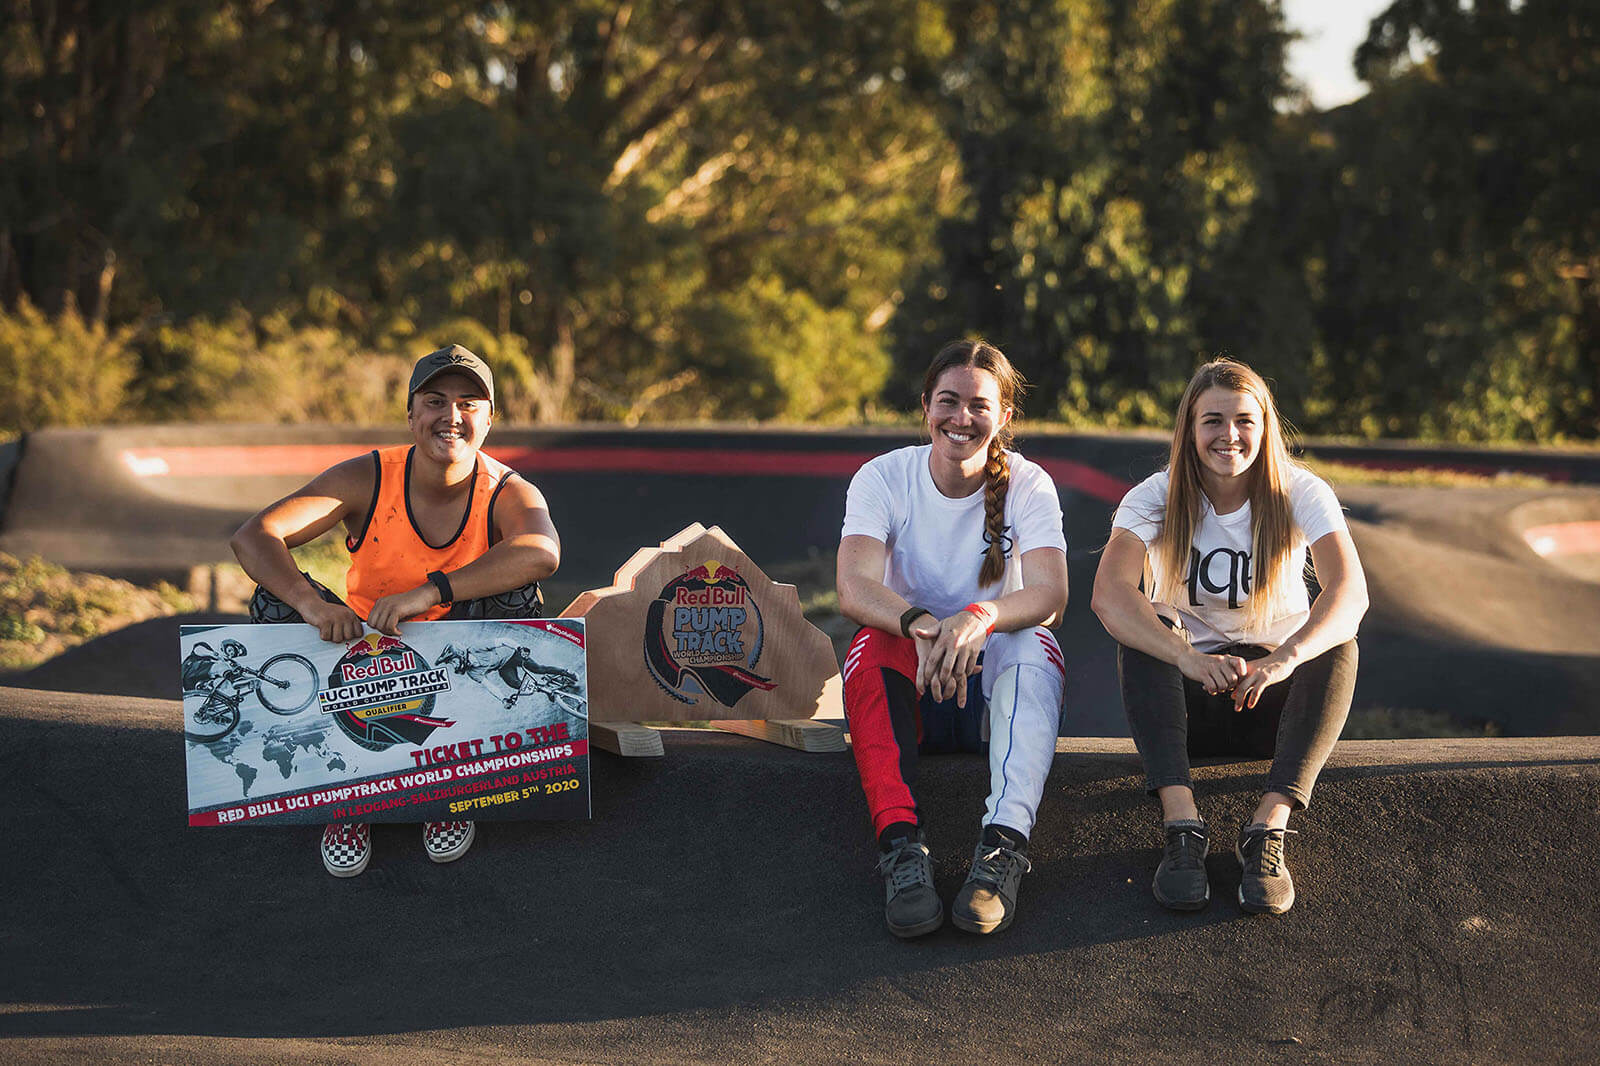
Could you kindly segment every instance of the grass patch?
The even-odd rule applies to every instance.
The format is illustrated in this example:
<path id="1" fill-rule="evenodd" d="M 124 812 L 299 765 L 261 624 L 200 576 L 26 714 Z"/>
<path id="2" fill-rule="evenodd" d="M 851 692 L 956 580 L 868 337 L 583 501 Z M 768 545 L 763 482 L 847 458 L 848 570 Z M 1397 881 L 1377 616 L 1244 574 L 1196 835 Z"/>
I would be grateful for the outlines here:
<path id="1" fill-rule="evenodd" d="M 346 595 L 346 578 L 350 562 L 350 555 L 346 548 L 343 535 L 334 530 L 311 542 L 290 551 L 298 565 L 314 579 L 331 589 L 343 599 Z"/>
<path id="2" fill-rule="evenodd" d="M 149 588 L 97 574 L 73 572 L 35 556 L 24 561 L 0 552 L 0 672 L 28 669 L 68 649 L 132 623 L 198 609 L 193 597 L 165 582 Z"/>
<path id="3" fill-rule="evenodd" d="M 1506 471 L 1490 475 L 1450 470 L 1423 468 L 1399 469 L 1382 469 L 1318 460 L 1308 455 L 1303 458 L 1304 464 L 1319 476 L 1337 485 L 1362 485 L 1408 487 L 1477 488 L 1550 488 L 1554 483 L 1535 475 Z"/>
<path id="4" fill-rule="evenodd" d="M 343 599 L 347 592 L 346 578 L 350 560 L 343 536 L 338 530 L 332 530 L 316 540 L 290 550 L 297 566 Z M 214 567 L 219 591 L 216 608 L 225 613 L 244 613 L 256 584 L 237 563 L 220 563 Z"/>
<path id="5" fill-rule="evenodd" d="M 1363 708 L 1351 711 L 1340 739 L 1350 740 L 1383 739 L 1479 738 L 1502 736 L 1501 728 L 1496 722 L 1464 722 L 1441 712 L 1415 709 Z"/>

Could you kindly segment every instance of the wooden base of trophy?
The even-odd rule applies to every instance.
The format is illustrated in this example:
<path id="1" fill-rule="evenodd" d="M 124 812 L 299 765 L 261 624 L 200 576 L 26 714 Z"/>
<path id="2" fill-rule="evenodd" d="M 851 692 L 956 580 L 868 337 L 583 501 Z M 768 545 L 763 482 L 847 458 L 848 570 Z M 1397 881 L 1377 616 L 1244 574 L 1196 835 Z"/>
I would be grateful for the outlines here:
<path id="1" fill-rule="evenodd" d="M 757 719 L 753 720 L 712 720 L 708 724 L 717 729 L 793 748 L 801 751 L 818 753 L 841 752 L 847 749 L 844 731 L 831 724 L 810 719 Z M 819 706 L 842 708 L 842 679 L 836 676 L 827 681 Z"/>
<path id="2" fill-rule="evenodd" d="M 624 722 L 596 722 L 591 720 L 589 724 L 589 739 L 592 746 L 624 757 L 658 757 L 665 754 L 660 731 L 636 723 Z"/>
<path id="3" fill-rule="evenodd" d="M 795 586 L 772 582 L 721 529 L 696 523 L 654 548 L 642 548 L 617 571 L 611 587 L 582 593 L 562 613 L 562 617 L 583 617 L 587 622 L 589 714 L 594 745 L 624 755 L 662 755 L 660 734 L 640 722 L 702 720 L 717 728 L 811 752 L 845 750 L 843 731 L 812 719 L 819 710 L 842 716 L 842 685 L 831 641 L 804 618 Z"/>

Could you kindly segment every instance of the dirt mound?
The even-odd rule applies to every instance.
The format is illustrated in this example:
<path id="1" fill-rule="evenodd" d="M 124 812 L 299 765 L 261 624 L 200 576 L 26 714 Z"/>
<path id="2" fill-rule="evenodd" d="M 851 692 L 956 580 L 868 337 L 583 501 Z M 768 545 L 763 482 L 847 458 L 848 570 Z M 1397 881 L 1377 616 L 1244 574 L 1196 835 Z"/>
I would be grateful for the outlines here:
<path id="1" fill-rule="evenodd" d="M 1507 518 L 1532 551 L 1553 568 L 1584 581 L 1600 583 L 1600 494 L 1584 493 L 1568 493 L 1529 501 L 1514 508 Z"/>
<path id="2" fill-rule="evenodd" d="M 1600 507 L 1600 493 L 1590 489 L 1535 490 L 1354 487 L 1340 493 L 1350 509 L 1352 529 L 1367 575 L 1373 605 L 1362 627 L 1362 665 L 1356 703 L 1442 710 L 1458 718 L 1496 723 L 1508 735 L 1578 734 L 1600 732 L 1600 584 L 1580 579 L 1535 553 L 1522 535 L 1529 515 L 1574 514 Z"/>
<path id="3" fill-rule="evenodd" d="M 231 624 L 248 622 L 246 615 L 191 613 L 142 621 L 71 649 L 26 672 L 0 679 L 0 683 L 33 689 L 175 700 L 181 689 L 179 678 L 179 625 Z"/>

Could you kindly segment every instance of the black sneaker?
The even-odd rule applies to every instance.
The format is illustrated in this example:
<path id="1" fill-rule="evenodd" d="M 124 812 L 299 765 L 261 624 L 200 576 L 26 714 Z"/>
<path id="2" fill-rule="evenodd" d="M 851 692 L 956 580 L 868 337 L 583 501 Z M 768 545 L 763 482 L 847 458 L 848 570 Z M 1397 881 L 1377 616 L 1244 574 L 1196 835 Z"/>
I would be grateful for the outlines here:
<path id="1" fill-rule="evenodd" d="M 980 842 L 975 851 L 971 869 L 951 908 L 952 921 L 960 928 L 973 933 L 986 934 L 1003 930 L 1010 924 L 1014 916 L 1021 875 L 1031 870 L 1031 864 L 1026 855 L 1003 844 L 991 845 Z"/>
<path id="2" fill-rule="evenodd" d="M 930 855 L 927 847 L 920 840 L 908 839 L 899 841 L 880 857 L 877 870 L 885 878 L 886 896 L 885 919 L 890 930 L 896 937 L 911 938 L 932 932 L 942 924 L 944 919 L 943 905 L 933 886 Z"/>
<path id="3" fill-rule="evenodd" d="M 1285 836 L 1297 831 L 1269 827 L 1259 824 L 1241 824 L 1235 850 L 1243 871 L 1238 897 L 1241 908 L 1250 913 L 1282 914 L 1291 908 L 1295 900 L 1295 891 L 1284 857 Z"/>
<path id="4" fill-rule="evenodd" d="M 1164 824 L 1165 841 L 1163 855 L 1153 880 L 1153 895 L 1164 907 L 1182 911 L 1196 911 L 1204 908 L 1209 900 L 1209 887 L 1205 865 L 1209 847 L 1208 832 L 1205 822 L 1197 820 L 1182 820 Z"/>

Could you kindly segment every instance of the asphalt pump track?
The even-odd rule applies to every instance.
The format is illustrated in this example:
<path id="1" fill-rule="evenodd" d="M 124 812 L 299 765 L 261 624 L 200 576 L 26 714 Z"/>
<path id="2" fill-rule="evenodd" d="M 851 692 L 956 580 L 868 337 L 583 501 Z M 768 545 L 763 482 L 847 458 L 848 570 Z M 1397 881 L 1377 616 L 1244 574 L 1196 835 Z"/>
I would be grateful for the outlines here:
<path id="1" fill-rule="evenodd" d="M 1171 914 L 1154 903 L 1148 883 L 1158 857 L 1157 815 L 1126 740 L 1061 740 L 1012 928 L 984 939 L 947 927 L 916 942 L 899 942 L 884 929 L 873 848 L 851 756 L 804 754 L 731 735 L 672 730 L 661 760 L 594 756 L 591 823 L 484 823 L 471 854 L 449 867 L 426 862 L 415 826 L 376 826 L 374 863 L 362 877 L 337 881 L 320 870 L 316 828 L 196 830 L 185 827 L 183 742 L 177 702 L 0 687 L 0 797 L 11 816 L 0 990 L 0 1057 L 9 1062 L 865 1062 L 1590 1062 L 1600 1033 L 1600 909 L 1594 905 L 1594 824 L 1600 805 L 1600 738 L 1341 742 L 1288 851 L 1300 898 L 1282 918 L 1242 915 L 1228 831 L 1259 795 L 1265 764 L 1225 762 L 1199 768 L 1196 793 L 1220 840 L 1208 863 L 1214 899 L 1201 914 Z M 919 787 L 941 892 L 948 899 L 963 877 L 987 783 L 979 756 L 924 759 Z"/>

